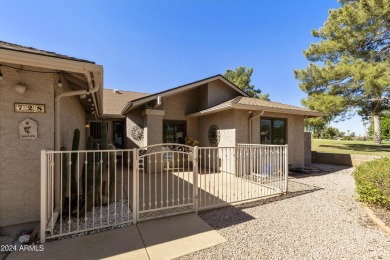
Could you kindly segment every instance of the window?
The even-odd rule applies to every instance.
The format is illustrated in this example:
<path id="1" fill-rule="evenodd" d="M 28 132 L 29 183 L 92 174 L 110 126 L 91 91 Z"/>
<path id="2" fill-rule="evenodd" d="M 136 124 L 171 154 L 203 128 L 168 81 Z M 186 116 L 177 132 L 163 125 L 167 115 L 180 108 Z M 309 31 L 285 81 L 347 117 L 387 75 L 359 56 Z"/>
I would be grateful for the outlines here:
<path id="1" fill-rule="evenodd" d="M 89 122 L 90 127 L 89 130 L 89 135 L 93 137 L 95 141 L 96 140 L 100 145 L 101 137 L 101 122 L 99 121 L 93 121 Z M 106 123 L 107 128 L 108 130 L 108 123 Z"/>
<path id="2" fill-rule="evenodd" d="M 183 144 L 185 143 L 186 131 L 186 122 L 180 121 L 164 121 L 163 124 L 163 142 L 166 143 L 178 143 Z"/>
<path id="3" fill-rule="evenodd" d="M 286 120 L 284 119 L 274 119 L 262 118 L 260 121 L 260 143 L 263 144 L 271 144 L 282 145 L 286 144 Z"/>

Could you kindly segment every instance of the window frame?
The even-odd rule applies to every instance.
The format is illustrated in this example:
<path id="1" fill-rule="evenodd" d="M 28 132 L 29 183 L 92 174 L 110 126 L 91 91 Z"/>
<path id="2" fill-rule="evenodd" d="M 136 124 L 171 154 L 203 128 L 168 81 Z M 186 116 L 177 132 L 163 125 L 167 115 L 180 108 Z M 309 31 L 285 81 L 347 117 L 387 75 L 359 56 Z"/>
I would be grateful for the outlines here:
<path id="1" fill-rule="evenodd" d="M 271 134 L 270 132 L 271 139 L 271 143 L 268 145 L 284 145 L 288 144 L 288 131 L 287 133 L 288 127 L 287 128 L 288 123 L 288 119 L 287 118 L 269 117 L 260 117 L 260 138 L 259 142 L 260 144 L 264 144 L 261 139 L 261 121 L 264 120 L 270 120 L 271 122 Z M 284 121 L 284 143 L 282 144 L 275 144 L 274 141 L 273 130 L 274 132 L 274 121 L 276 120 L 280 120 Z"/>
<path id="2" fill-rule="evenodd" d="M 166 132 L 164 127 L 164 123 L 183 123 L 184 125 L 184 135 L 183 144 L 185 144 L 185 139 L 187 136 L 187 121 L 185 120 L 163 120 L 162 127 L 163 132 L 162 141 L 164 143 L 168 143 L 165 140 L 165 134 Z M 176 134 L 176 133 L 177 132 L 173 133 Z"/>

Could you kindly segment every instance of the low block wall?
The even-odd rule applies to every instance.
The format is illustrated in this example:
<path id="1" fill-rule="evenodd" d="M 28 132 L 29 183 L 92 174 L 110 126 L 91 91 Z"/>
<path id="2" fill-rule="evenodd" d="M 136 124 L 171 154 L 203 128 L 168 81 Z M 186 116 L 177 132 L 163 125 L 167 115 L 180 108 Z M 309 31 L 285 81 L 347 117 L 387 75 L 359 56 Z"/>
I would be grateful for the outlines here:
<path id="1" fill-rule="evenodd" d="M 312 151 L 312 163 L 334 164 L 337 165 L 352 166 L 354 167 L 359 165 L 364 162 L 370 161 L 382 157 L 380 156 L 367 155 L 351 154 L 347 154 L 325 153 L 321 153 L 314 151 Z"/>

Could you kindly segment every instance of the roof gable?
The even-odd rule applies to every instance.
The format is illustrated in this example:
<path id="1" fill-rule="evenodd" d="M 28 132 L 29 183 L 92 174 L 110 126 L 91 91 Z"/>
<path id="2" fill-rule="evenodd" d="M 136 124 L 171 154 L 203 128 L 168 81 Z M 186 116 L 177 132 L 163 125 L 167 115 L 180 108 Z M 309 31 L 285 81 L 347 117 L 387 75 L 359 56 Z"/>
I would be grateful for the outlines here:
<path id="1" fill-rule="evenodd" d="M 173 88 L 157 93 L 153 94 L 143 97 L 127 102 L 126 106 L 122 109 L 122 114 L 125 114 L 132 109 L 155 99 L 159 96 L 163 97 L 182 92 L 190 90 L 208 83 L 216 80 L 220 80 L 228 86 L 237 92 L 238 95 L 244 96 L 248 97 L 248 94 L 231 82 L 221 75 L 219 74 L 214 76 L 200 80 L 180 86 Z"/>

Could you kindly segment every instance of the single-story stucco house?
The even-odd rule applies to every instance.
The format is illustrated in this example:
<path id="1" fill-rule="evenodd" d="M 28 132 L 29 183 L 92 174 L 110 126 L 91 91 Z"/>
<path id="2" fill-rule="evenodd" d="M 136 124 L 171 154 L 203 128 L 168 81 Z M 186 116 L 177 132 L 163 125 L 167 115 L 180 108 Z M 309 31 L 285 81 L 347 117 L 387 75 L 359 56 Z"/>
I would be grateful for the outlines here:
<path id="1" fill-rule="evenodd" d="M 103 121 L 107 124 L 109 141 L 119 149 L 136 148 L 158 143 L 184 143 L 187 136 L 200 141 L 200 146 L 233 147 L 240 143 L 253 144 L 288 144 L 289 149 L 288 164 L 294 166 L 304 166 L 304 119 L 308 117 L 319 117 L 325 114 L 299 107 L 252 98 L 220 74 L 157 93 L 150 94 L 114 89 L 103 89 L 103 67 L 92 62 L 37 49 L 0 41 L 0 233 L 5 232 L 9 227 L 38 221 L 40 210 L 40 150 L 59 150 L 61 146 L 70 150 L 74 128 L 81 130 L 80 149 L 85 149 L 87 136 L 92 135 L 97 141 L 101 138 L 100 125 Z M 209 138 L 212 132 L 215 138 Z"/>

